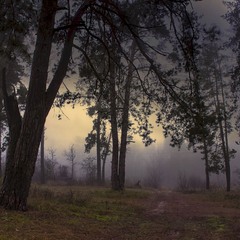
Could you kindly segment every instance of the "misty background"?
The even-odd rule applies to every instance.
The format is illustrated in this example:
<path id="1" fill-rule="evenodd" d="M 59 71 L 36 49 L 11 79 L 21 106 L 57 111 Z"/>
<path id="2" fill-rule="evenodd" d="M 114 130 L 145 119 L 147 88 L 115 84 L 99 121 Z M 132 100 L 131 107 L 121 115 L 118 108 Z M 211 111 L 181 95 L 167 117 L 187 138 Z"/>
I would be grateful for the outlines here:
<path id="1" fill-rule="evenodd" d="M 154 126 L 153 132 L 151 136 L 156 141 L 146 148 L 138 136 L 134 136 L 134 142 L 128 146 L 126 161 L 126 180 L 127 184 L 132 185 L 139 180 L 142 183 L 149 181 L 149 178 L 158 177 L 159 187 L 176 187 L 180 176 L 194 177 L 204 182 L 204 163 L 199 152 L 195 153 L 193 150 L 189 150 L 185 144 L 180 149 L 169 146 L 169 138 L 164 138 L 161 127 L 155 124 L 155 118 L 153 115 L 151 121 Z M 95 156 L 95 150 L 92 150 L 90 154 L 84 152 L 85 139 L 92 128 L 92 119 L 87 114 L 85 106 L 76 105 L 73 107 L 68 105 L 60 109 L 53 107 L 47 118 L 45 134 L 45 156 L 47 157 L 49 148 L 55 149 L 56 159 L 58 163 L 68 166 L 70 165 L 63 153 L 73 145 L 76 152 L 76 156 L 75 177 L 80 179 L 84 174 L 80 163 L 89 156 Z M 226 8 L 222 2 L 217 0 L 202 1 L 194 2 L 192 7 L 202 16 L 201 22 L 211 25 L 216 23 L 227 37 L 231 32 L 230 27 L 226 20 L 221 17 L 226 13 Z M 230 141 L 229 146 L 237 151 L 235 158 L 231 160 L 232 178 L 232 182 L 233 186 L 238 184 L 238 175 L 236 171 L 239 167 L 240 163 L 239 161 L 240 157 L 239 150 L 240 146 L 235 143 L 238 141 L 238 135 L 235 131 L 230 137 Z M 224 175 L 211 174 L 212 181 L 217 185 L 223 185 L 224 179 Z M 111 156 L 109 154 L 106 164 L 106 178 L 110 179 Z M 73 87 L 75 79 L 68 79 L 64 82 L 69 88 Z M 61 114 L 61 120 L 58 119 L 59 114 Z"/>

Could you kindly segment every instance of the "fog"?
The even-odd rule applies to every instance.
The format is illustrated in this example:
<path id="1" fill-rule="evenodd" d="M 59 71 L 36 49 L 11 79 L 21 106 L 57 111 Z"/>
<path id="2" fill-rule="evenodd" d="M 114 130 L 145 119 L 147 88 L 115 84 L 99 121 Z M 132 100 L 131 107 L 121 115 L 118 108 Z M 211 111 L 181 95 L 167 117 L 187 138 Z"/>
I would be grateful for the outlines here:
<path id="1" fill-rule="evenodd" d="M 205 179 L 205 169 L 204 162 L 201 158 L 203 157 L 200 152 L 195 153 L 191 149 L 189 150 L 186 145 L 182 145 L 181 149 L 170 147 L 168 139 L 167 138 L 161 146 L 154 145 L 147 148 L 136 147 L 134 146 L 130 147 L 130 151 L 127 157 L 127 165 L 126 169 L 127 173 L 127 180 L 131 185 L 138 180 L 141 180 L 141 182 L 146 184 L 149 177 L 151 178 L 155 176 L 152 176 L 158 174 L 161 176 L 160 180 L 159 187 L 166 188 L 177 188 L 179 183 L 179 177 L 184 175 L 188 178 L 193 178 L 202 182 L 204 189 Z M 240 156 L 238 152 L 233 160 L 231 160 L 232 177 L 232 181 L 233 185 L 238 185 L 238 176 L 235 170 L 240 168 L 239 160 Z M 211 174 L 210 176 L 212 185 L 224 187 L 225 185 L 225 174 Z M 231 145 L 237 150 L 239 150 L 239 146 L 233 143 L 229 145 Z"/>
<path id="2" fill-rule="evenodd" d="M 157 141 L 146 148 L 138 136 L 134 137 L 135 142 L 128 145 L 126 163 L 126 186 L 133 186 L 136 182 L 140 181 L 142 185 L 151 185 L 150 180 L 157 177 L 158 184 L 157 188 L 177 188 L 179 183 L 179 176 L 198 179 L 204 186 L 205 176 L 204 162 L 201 158 L 202 156 L 199 152 L 195 153 L 192 149 L 188 149 L 185 143 L 180 149 L 169 146 L 169 139 L 165 139 L 162 133 L 162 129 L 155 124 L 152 136 Z M 75 167 L 75 178 L 78 179 L 84 178 L 85 174 L 81 167 L 81 163 L 83 159 L 89 156 L 96 157 L 96 152 L 94 148 L 89 155 L 84 152 L 85 138 L 92 128 L 92 119 L 86 113 L 85 107 L 77 106 L 73 109 L 70 105 L 61 110 L 57 109 L 52 109 L 47 119 L 45 135 L 45 155 L 48 156 L 48 149 L 53 147 L 56 151 L 56 159 L 61 165 L 71 166 L 64 155 L 64 151 L 68 150 L 72 144 L 76 151 L 76 162 L 78 163 Z M 239 160 L 240 156 L 238 152 L 235 157 L 231 162 L 232 174 L 232 181 L 233 185 L 238 184 L 238 177 L 235 171 L 240 168 Z M 225 186 L 225 178 L 224 174 L 217 175 L 212 173 L 211 178 L 211 184 Z M 238 139 L 237 133 L 230 135 L 230 148 L 234 148 L 238 151 L 240 146 L 235 143 Z M 108 156 L 106 164 L 106 179 L 110 182 L 111 166 L 111 156 Z M 62 116 L 61 120 L 58 120 L 58 115 L 61 111 Z M 153 117 L 152 122 L 155 122 Z"/>
<path id="3" fill-rule="evenodd" d="M 194 177 L 204 182 L 205 175 L 204 164 L 200 153 L 193 153 L 192 149 L 188 150 L 186 145 L 183 145 L 181 149 L 169 147 L 169 139 L 164 139 L 161 129 L 155 126 L 152 137 L 156 139 L 155 143 L 148 147 L 144 147 L 139 138 L 135 136 L 135 143 L 128 145 L 126 164 L 126 182 L 129 186 L 133 185 L 139 180 L 143 185 L 150 181 L 149 178 L 158 176 L 159 187 L 176 188 L 180 176 Z M 89 155 L 84 152 L 85 136 L 91 131 L 92 123 L 92 119 L 86 115 L 85 107 L 77 106 L 73 109 L 70 105 L 60 110 L 58 109 L 52 109 L 47 119 L 46 126 L 45 155 L 47 155 L 47 149 L 52 148 L 56 149 L 56 158 L 59 163 L 69 165 L 64 156 L 64 151 L 68 150 L 71 145 L 74 145 L 77 155 L 75 160 L 79 163 Z M 220 17 L 227 11 L 225 7 L 220 0 L 204 0 L 193 3 L 193 7 L 201 14 L 203 14 L 202 21 L 210 25 L 215 24 L 219 25 L 223 31 L 227 33 L 228 23 Z M 233 183 L 237 183 L 237 176 L 234 172 L 240 166 L 239 161 L 240 155 L 237 153 L 235 157 L 231 162 Z M 224 181 L 224 175 L 219 176 L 212 174 L 211 177 L 215 184 L 222 184 Z M 111 156 L 109 156 L 106 165 L 106 177 L 110 180 Z M 75 166 L 76 178 L 81 178 L 84 174 L 81 168 L 80 164 Z M 233 134 L 231 137 L 230 147 L 239 150 L 239 146 L 235 144 L 237 137 Z M 95 156 L 94 148 L 90 155 Z M 60 113 L 62 117 L 61 120 L 57 120 Z M 64 82 L 71 85 L 68 81 Z"/>

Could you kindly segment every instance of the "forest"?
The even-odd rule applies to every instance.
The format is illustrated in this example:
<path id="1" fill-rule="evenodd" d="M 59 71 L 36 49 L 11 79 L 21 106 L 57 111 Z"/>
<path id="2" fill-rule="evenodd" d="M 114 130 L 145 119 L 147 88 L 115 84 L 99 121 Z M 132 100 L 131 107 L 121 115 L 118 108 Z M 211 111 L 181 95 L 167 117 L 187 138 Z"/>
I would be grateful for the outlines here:
<path id="1" fill-rule="evenodd" d="M 205 0 L 156 0 L 152 1 L 134 0 L 27 0 L 23 1 L 11 0 L 0 0 L 0 112 L 0 142 L 1 146 L 0 161 L 0 222 L 6 220 L 4 216 L 15 216 L 13 210 L 24 212 L 30 209 L 28 219 L 33 218 L 33 211 L 40 216 L 40 211 L 47 212 L 46 205 L 37 202 L 39 198 L 47 202 L 60 214 L 71 215 L 70 208 L 60 211 L 54 201 L 75 206 L 75 214 L 84 215 L 83 209 L 77 209 L 78 204 L 86 207 L 88 201 L 99 210 L 94 219 L 102 223 L 110 221 L 117 234 L 120 230 L 114 220 L 119 219 L 125 229 L 123 218 L 130 222 L 135 220 L 137 228 L 144 225 L 140 232 L 135 232 L 132 238 L 125 233 L 124 237 L 117 237 L 111 232 L 111 238 L 100 234 L 100 239 L 135 239 L 159 239 L 156 234 L 153 238 L 144 238 L 144 231 L 151 232 L 159 223 L 163 228 L 159 236 L 168 232 L 169 239 L 183 239 L 184 226 L 179 225 L 179 229 L 169 233 L 166 225 L 162 226 L 159 219 L 152 226 L 143 224 L 165 211 L 171 215 L 171 209 L 178 203 L 186 221 L 190 224 L 188 217 L 184 213 L 182 201 L 177 194 L 171 199 L 168 192 L 160 193 L 161 172 L 154 171 L 154 167 L 148 171 L 151 177 L 143 182 L 137 178 L 129 185 L 126 180 L 128 150 L 138 136 L 145 148 L 154 144 L 153 125 L 160 126 L 171 147 L 176 148 L 181 152 L 184 146 L 201 156 L 199 162 L 204 168 L 201 184 L 196 177 L 189 179 L 183 174 L 178 175 L 178 190 L 185 191 L 199 190 L 204 191 L 204 196 L 199 196 L 200 202 L 208 201 L 208 209 L 211 209 L 210 203 L 216 195 L 230 209 L 240 198 L 239 187 L 233 186 L 233 172 L 240 176 L 240 167 L 233 170 L 230 162 L 238 155 L 240 119 L 239 103 L 240 89 L 240 4 L 239 0 L 219 1 L 226 11 L 220 18 L 226 23 L 227 30 L 216 24 L 204 22 L 205 16 L 198 12 L 198 6 Z M 76 157 L 76 146 L 69 143 L 69 149 L 62 149 L 66 165 L 58 162 L 55 147 L 45 148 L 45 123 L 51 109 L 58 109 L 57 117 L 59 121 L 65 117 L 64 108 L 69 107 L 78 112 L 78 106 L 84 107 L 91 122 L 91 129 L 86 137 L 82 147 L 87 155 L 79 165 L 85 176 L 78 180 L 75 175 L 79 164 Z M 220 211 L 219 216 L 206 221 L 209 225 L 204 225 L 207 233 L 209 228 L 217 230 L 208 238 L 197 239 L 237 239 L 237 225 L 229 220 L 222 220 L 228 213 L 218 209 L 216 203 L 216 211 Z M 217 175 L 225 176 L 220 193 L 210 192 L 216 190 L 212 180 Z M 185 196 L 190 207 L 197 203 L 197 196 Z M 202 222 L 195 219 L 195 232 L 184 236 L 193 237 Z M 147 208 L 149 213 L 140 217 L 140 205 Z M 130 205 L 134 210 L 131 217 L 124 215 Z M 232 213 L 228 208 L 230 214 L 239 221 L 240 212 Z M 90 219 L 95 213 L 86 211 L 85 217 Z M 97 239 L 86 235 L 75 239 Z M 151 199 L 152 206 L 143 203 L 147 198 Z M 18 227 L 21 216 L 13 220 Z M 96 229 L 93 225 L 89 232 L 95 233 Z M 25 231 L 26 239 L 33 239 Z M 78 186 L 85 188 L 80 193 Z M 195 214 L 202 218 L 200 211 Z M 142 154 L 136 150 L 135 156 Z M 155 199 L 163 199 L 160 203 Z M 233 230 L 229 236 L 229 228 Z M 149 209 L 158 204 L 157 208 Z M 10 239 L 7 234 L 4 239 Z M 106 168 L 107 161 L 110 166 Z"/>

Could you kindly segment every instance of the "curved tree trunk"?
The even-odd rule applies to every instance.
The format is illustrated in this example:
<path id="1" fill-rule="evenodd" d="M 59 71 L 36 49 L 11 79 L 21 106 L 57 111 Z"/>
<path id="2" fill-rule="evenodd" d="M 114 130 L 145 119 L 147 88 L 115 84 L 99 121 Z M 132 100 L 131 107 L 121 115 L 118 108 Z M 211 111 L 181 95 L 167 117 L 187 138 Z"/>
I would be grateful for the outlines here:
<path id="1" fill-rule="evenodd" d="M 29 87 L 25 111 L 23 119 L 21 119 L 16 99 L 12 96 L 8 96 L 5 91 L 5 105 L 7 113 L 10 135 L 10 140 L 7 155 L 6 171 L 2 187 L 0 193 L 0 205 L 10 209 L 23 210 L 27 210 L 27 202 L 32 176 L 34 172 L 35 164 L 47 114 L 50 110 L 58 90 L 66 74 L 70 57 L 71 57 L 74 36 L 77 28 L 77 24 L 86 10 L 93 1 L 85 1 L 78 10 L 72 20 L 73 24 L 69 29 L 67 33 L 65 43 L 57 69 L 51 82 L 46 92 L 46 88 L 48 73 L 49 61 L 53 37 L 55 20 L 55 15 L 58 8 L 57 4 L 59 0 L 43 0 L 38 29 L 37 39 L 32 64 Z M 5 77 L 5 71 L 3 71 L 3 81 Z"/>
<path id="2" fill-rule="evenodd" d="M 18 139 L 15 150 L 13 146 L 14 142 L 9 144 L 9 147 L 7 163 L 3 185 L 1 190 L 0 201 L 1 205 L 4 205 L 6 208 L 26 211 L 27 199 L 31 182 L 32 176 L 34 172 L 35 162 L 37 157 L 39 144 L 41 140 L 41 135 L 44 125 L 45 117 L 40 117 L 37 121 L 34 119 L 37 115 L 32 115 L 25 123 L 25 127 L 22 128 L 21 133 Z M 26 125 L 34 125 L 37 127 L 29 129 Z M 9 156 L 13 157 L 10 160 Z"/>
<path id="3" fill-rule="evenodd" d="M 18 139 L 20 134 L 21 128 L 21 118 L 19 110 L 17 100 L 13 97 L 15 96 L 9 96 L 7 95 L 6 84 L 6 71 L 5 67 L 2 71 L 2 86 L 3 94 L 7 116 L 9 128 L 9 143 L 7 151 L 6 160 L 5 174 L 3 182 L 2 189 L 0 197 L 0 202 L 2 205 L 4 201 L 5 200 L 1 198 L 4 196 L 3 193 L 5 194 L 5 186 L 7 181 L 10 184 L 12 184 L 15 171 L 14 172 L 15 165 L 14 161 L 13 161 Z"/>
<path id="4" fill-rule="evenodd" d="M 32 66 L 29 89 L 24 117 L 22 121 L 18 108 L 17 100 L 12 96 L 8 96 L 5 88 L 5 103 L 9 126 L 10 136 L 10 140 L 7 155 L 7 159 L 5 175 L 0 195 L 0 204 L 10 209 L 26 210 L 27 199 L 37 156 L 42 133 L 46 117 L 45 94 L 46 89 L 47 75 L 52 42 L 55 15 L 57 8 L 57 0 L 50 1 L 44 0 L 40 17 L 36 43 Z M 6 82 L 3 75 L 3 85 Z"/>

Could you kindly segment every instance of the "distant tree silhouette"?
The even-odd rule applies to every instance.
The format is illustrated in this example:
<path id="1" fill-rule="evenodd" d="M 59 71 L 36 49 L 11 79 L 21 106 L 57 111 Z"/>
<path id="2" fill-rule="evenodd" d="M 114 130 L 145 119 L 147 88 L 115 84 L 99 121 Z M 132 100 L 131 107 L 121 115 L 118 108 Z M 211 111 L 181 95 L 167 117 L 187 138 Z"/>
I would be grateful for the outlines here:
<path id="1" fill-rule="evenodd" d="M 71 172 L 71 179 L 73 182 L 74 178 L 74 170 L 76 163 L 77 165 L 76 158 L 76 151 L 74 147 L 74 145 L 70 146 L 72 147 L 68 147 L 70 148 L 64 152 L 64 154 L 66 158 L 67 161 L 70 162 Z"/>

